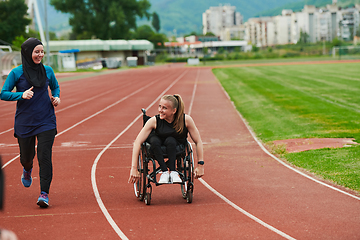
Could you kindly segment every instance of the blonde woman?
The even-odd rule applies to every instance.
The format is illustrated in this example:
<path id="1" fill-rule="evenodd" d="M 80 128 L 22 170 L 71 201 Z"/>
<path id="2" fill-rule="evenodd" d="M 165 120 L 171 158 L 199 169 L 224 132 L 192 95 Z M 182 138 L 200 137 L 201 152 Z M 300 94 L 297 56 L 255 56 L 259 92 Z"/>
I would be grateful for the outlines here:
<path id="1" fill-rule="evenodd" d="M 199 132 L 192 118 L 184 113 L 184 104 L 180 95 L 165 95 L 160 100 L 158 109 L 159 114 L 149 119 L 139 133 L 134 143 L 132 155 L 132 164 L 130 172 L 129 183 L 133 183 L 137 182 L 140 176 L 137 166 L 139 153 L 141 148 L 141 144 L 147 140 L 151 144 L 151 148 L 160 166 L 162 172 L 160 178 L 159 183 L 177 183 L 182 182 L 179 174 L 175 171 L 176 153 L 176 145 L 181 144 L 185 144 L 188 133 L 195 144 L 198 162 L 194 172 L 195 178 L 200 178 L 204 175 L 203 144 Z M 163 153 L 161 149 L 161 145 L 165 145 L 168 157 L 168 164 L 166 165 L 164 160 Z"/>

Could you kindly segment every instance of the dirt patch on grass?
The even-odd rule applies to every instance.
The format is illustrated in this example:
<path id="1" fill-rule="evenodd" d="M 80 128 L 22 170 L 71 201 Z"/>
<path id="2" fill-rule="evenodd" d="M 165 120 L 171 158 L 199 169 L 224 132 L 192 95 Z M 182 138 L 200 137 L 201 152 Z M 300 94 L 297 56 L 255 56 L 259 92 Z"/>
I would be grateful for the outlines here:
<path id="1" fill-rule="evenodd" d="M 281 140 L 277 140 L 273 142 L 275 148 L 280 148 L 284 151 L 286 148 L 286 152 L 290 153 L 294 152 L 298 152 L 315 149 L 328 148 L 340 148 L 344 147 L 351 146 L 359 143 L 353 142 L 354 138 L 307 138 L 305 139 L 293 139 Z"/>

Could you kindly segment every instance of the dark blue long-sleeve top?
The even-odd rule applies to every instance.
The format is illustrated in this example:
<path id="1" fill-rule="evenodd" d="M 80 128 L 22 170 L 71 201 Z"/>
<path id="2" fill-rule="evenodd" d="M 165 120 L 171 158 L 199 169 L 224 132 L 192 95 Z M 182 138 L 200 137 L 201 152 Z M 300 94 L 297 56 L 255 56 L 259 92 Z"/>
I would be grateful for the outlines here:
<path id="1" fill-rule="evenodd" d="M 49 94 L 48 87 L 50 87 L 52 97 L 60 97 L 60 89 L 53 70 L 50 66 L 44 66 L 46 71 L 47 78 L 46 83 L 43 87 L 33 87 L 34 96 L 30 99 L 22 99 L 23 92 L 32 87 L 32 86 L 25 78 L 23 73 L 22 64 L 12 70 L 9 74 L 3 86 L 0 96 L 2 100 L 9 101 L 17 101 L 17 105 L 15 117 L 14 130 L 15 136 L 22 138 L 30 137 L 45 131 L 51 130 L 56 128 L 56 118 L 54 109 Z M 16 93 L 11 91 L 16 87 Z"/>

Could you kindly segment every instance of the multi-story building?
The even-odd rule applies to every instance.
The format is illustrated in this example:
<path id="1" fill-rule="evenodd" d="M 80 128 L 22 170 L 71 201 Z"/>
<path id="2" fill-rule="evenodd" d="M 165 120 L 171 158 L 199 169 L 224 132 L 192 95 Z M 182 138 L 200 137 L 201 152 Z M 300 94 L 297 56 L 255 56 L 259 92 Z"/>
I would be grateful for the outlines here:
<path id="1" fill-rule="evenodd" d="M 314 43 L 320 41 L 331 41 L 335 38 L 340 38 L 346 40 L 352 40 L 358 30 L 360 21 L 359 13 L 360 9 L 360 4 L 356 4 L 355 7 L 342 9 L 337 5 L 337 1 L 333 0 L 333 3 L 322 8 L 318 8 L 312 5 L 305 5 L 303 9 L 299 12 L 294 12 L 291 10 L 283 10 L 281 15 L 270 17 L 251 18 L 242 25 L 242 16 L 236 12 L 235 7 L 228 5 L 216 7 L 210 7 L 203 15 L 203 33 L 212 32 L 223 41 L 238 40 L 245 40 L 250 44 L 260 47 L 291 43 L 296 44 L 302 36 L 305 41 Z"/>
<path id="2" fill-rule="evenodd" d="M 337 6 L 335 1 L 333 4 L 329 4 L 324 8 L 317 8 L 314 6 L 305 5 L 303 10 L 300 12 L 294 13 L 291 18 L 292 38 L 291 42 L 296 43 L 300 38 L 300 32 L 307 33 L 309 42 L 316 42 L 324 40 L 327 41 L 331 41 L 335 38 L 340 38 L 346 40 L 350 40 L 355 36 L 357 27 L 359 26 L 359 9 L 355 8 L 350 8 L 342 9 Z"/>
<path id="3" fill-rule="evenodd" d="M 225 5 L 223 6 L 221 5 L 217 7 L 211 7 L 204 13 L 202 18 L 203 24 L 203 34 L 210 32 L 220 37 L 221 40 L 225 40 L 227 32 L 224 30 L 227 28 L 231 28 L 235 26 L 241 26 L 243 19 L 242 15 L 238 12 L 236 12 L 236 6 Z"/>
<path id="4" fill-rule="evenodd" d="M 351 40 L 356 34 L 357 29 L 359 26 L 359 9 L 357 8 L 348 8 L 346 9 L 342 9 L 340 12 L 341 20 L 339 26 L 340 24 L 340 33 L 339 35 L 345 40 Z M 357 5 L 358 8 L 360 5 Z"/>
<path id="5" fill-rule="evenodd" d="M 360 4 L 358 4 L 353 8 L 342 9 L 337 6 L 336 1 L 323 8 L 317 8 L 311 5 L 305 5 L 302 11 L 298 12 L 292 12 L 292 10 L 283 10 L 281 15 L 273 17 L 269 17 L 251 18 L 244 24 L 245 28 L 245 39 L 252 44 L 259 46 L 269 46 L 279 44 L 297 43 L 301 37 L 306 37 L 306 42 L 331 41 L 336 37 L 346 40 L 350 40 L 354 37 L 359 26 L 359 16 Z"/>
<path id="6" fill-rule="evenodd" d="M 245 38 L 245 26 L 242 24 L 238 26 L 229 27 L 225 28 L 221 34 L 222 37 L 224 41 L 239 40 L 244 40 Z"/>
<path id="7" fill-rule="evenodd" d="M 275 26 L 274 19 L 271 17 L 262 17 L 258 18 L 251 18 L 244 24 L 245 28 L 245 40 L 246 40 L 253 45 L 260 47 L 265 46 L 274 45 L 275 43 Z"/>
<path id="8" fill-rule="evenodd" d="M 316 30 L 315 24 L 316 20 L 314 16 L 316 12 L 316 7 L 311 5 L 305 5 L 303 10 L 300 12 L 296 12 L 292 13 L 291 18 L 291 43 L 296 43 L 300 40 L 301 34 L 306 34 L 307 38 L 307 41 L 311 42 L 315 42 L 315 28 Z"/>
<path id="9" fill-rule="evenodd" d="M 291 10 L 283 10 L 281 15 L 280 15 L 273 17 L 273 21 L 275 25 L 275 37 L 274 44 L 287 44 L 291 43 L 291 16 L 294 12 Z"/>
<path id="10" fill-rule="evenodd" d="M 246 34 L 246 38 L 251 44 L 259 47 L 276 45 L 277 44 L 286 44 L 291 43 L 291 18 L 292 10 L 283 10 L 281 15 L 273 17 L 269 17 L 251 18 L 245 23 Z"/>

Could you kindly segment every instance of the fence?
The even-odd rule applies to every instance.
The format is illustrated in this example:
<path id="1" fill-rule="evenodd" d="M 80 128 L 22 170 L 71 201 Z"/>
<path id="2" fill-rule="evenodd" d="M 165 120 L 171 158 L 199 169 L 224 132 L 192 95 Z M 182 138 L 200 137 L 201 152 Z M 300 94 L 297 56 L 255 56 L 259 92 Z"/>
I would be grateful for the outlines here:
<path id="1" fill-rule="evenodd" d="M 9 46 L 0 46 L 0 89 L 1 91 L 4 82 L 7 76 L 13 68 L 21 64 L 21 56 L 20 52 L 13 52 Z M 2 51 L 1 49 L 7 49 L 10 51 Z"/>
<path id="2" fill-rule="evenodd" d="M 335 57 L 350 59 L 356 59 L 360 58 L 360 46 L 356 45 L 357 46 L 347 46 L 333 47 L 332 51 L 332 55 L 335 59 Z"/>

